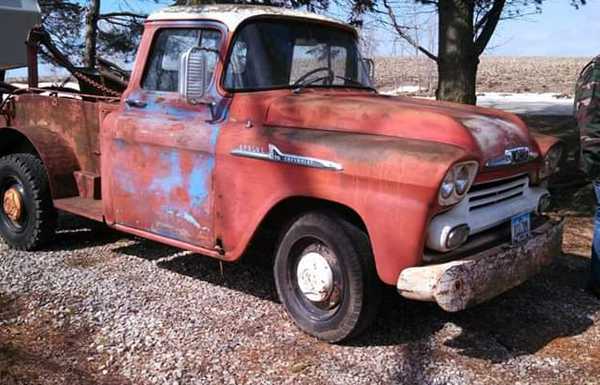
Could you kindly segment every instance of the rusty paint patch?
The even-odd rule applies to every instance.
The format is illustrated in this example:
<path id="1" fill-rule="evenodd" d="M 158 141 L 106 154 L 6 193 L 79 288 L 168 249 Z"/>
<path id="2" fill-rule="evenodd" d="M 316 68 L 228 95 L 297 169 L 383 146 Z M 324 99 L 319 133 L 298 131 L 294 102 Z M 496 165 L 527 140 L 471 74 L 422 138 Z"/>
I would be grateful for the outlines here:
<path id="1" fill-rule="evenodd" d="M 23 211 L 23 201 L 20 192 L 14 187 L 7 190 L 4 195 L 3 200 L 3 207 L 4 211 L 10 220 L 17 222 L 21 219 Z"/>
<path id="2" fill-rule="evenodd" d="M 110 190 L 116 223 L 171 239 L 199 246 L 212 247 L 213 190 L 212 186 L 216 144 L 221 125 L 206 123 L 211 114 L 207 106 L 191 106 L 174 93 L 154 93 L 139 89 L 128 96 L 145 102 L 145 108 L 124 107 L 112 120 L 108 135 L 110 154 L 105 172 L 111 182 Z"/>

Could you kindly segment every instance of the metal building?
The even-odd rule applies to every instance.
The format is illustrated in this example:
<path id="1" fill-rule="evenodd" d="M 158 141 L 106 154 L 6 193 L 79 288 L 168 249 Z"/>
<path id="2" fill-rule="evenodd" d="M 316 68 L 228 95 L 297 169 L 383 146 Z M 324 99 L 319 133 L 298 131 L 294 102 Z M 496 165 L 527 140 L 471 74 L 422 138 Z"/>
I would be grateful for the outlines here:
<path id="1" fill-rule="evenodd" d="M 29 31 L 35 24 L 39 24 L 41 20 L 41 11 L 39 6 L 37 0 L 0 0 L 0 71 L 15 68 L 22 67 L 27 65 L 27 51 L 25 47 L 25 43 Z"/>

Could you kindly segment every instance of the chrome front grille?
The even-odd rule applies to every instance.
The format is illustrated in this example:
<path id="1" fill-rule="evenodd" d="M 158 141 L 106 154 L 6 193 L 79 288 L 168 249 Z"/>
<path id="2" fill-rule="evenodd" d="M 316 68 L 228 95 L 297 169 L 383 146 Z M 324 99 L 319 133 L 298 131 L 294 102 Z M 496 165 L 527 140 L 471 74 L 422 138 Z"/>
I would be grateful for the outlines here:
<path id="1" fill-rule="evenodd" d="M 523 196 L 529 183 L 529 178 L 525 175 L 520 175 L 515 177 L 473 185 L 467 195 L 469 211 L 473 211 L 488 207 L 496 204 Z"/>

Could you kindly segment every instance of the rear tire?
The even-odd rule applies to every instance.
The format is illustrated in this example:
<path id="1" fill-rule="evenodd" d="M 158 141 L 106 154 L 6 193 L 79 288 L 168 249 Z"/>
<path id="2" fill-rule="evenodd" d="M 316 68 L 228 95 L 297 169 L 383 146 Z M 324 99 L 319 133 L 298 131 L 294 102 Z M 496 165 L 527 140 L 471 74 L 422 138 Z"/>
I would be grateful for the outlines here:
<path id="1" fill-rule="evenodd" d="M 279 296 L 288 313 L 301 330 L 322 340 L 334 343 L 356 336 L 365 330 L 375 319 L 381 299 L 381 285 L 376 274 L 369 240 L 364 231 L 333 213 L 311 212 L 300 216 L 289 228 L 281 240 L 276 256 L 274 268 L 275 282 Z"/>
<path id="2" fill-rule="evenodd" d="M 46 170 L 40 159 L 34 155 L 26 153 L 8 155 L 0 158 L 0 234 L 9 247 L 19 250 L 35 250 L 50 240 L 55 233 L 56 223 L 56 212 L 53 206 Z"/>

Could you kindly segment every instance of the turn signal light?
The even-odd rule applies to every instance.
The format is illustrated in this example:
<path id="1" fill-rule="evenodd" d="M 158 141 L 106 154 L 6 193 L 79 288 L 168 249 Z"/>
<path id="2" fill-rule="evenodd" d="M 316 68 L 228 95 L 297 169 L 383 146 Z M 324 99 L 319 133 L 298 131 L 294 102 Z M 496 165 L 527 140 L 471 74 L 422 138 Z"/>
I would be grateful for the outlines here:
<path id="1" fill-rule="evenodd" d="M 448 234 L 445 244 L 447 249 L 451 250 L 456 248 L 460 246 L 465 243 L 468 238 L 470 231 L 469 225 L 464 224 L 453 228 Z"/>

